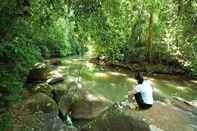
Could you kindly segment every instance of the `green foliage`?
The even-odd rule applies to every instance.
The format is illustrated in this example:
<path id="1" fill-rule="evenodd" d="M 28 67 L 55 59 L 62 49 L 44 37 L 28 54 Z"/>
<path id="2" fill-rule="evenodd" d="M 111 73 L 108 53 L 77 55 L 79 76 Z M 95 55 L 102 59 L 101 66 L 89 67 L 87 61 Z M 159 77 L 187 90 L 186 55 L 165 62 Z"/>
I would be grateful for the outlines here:
<path id="1" fill-rule="evenodd" d="M 82 45 L 93 44 L 96 48 L 97 54 L 106 56 L 113 62 L 117 61 L 122 62 L 138 62 L 147 63 L 145 62 L 153 63 L 182 65 L 182 67 L 188 69 L 194 73 L 196 69 L 195 61 L 196 59 L 196 29 L 195 31 L 196 23 L 196 16 L 197 4 L 195 0 L 188 1 L 186 0 L 175 1 L 171 0 L 147 0 L 143 1 L 137 0 L 133 1 L 125 0 L 98 0 L 94 2 L 87 0 L 80 1 L 67 1 L 67 5 L 69 8 L 69 12 L 74 12 L 74 13 L 70 19 L 75 22 L 75 35 L 77 39 Z"/>
<path id="2" fill-rule="evenodd" d="M 3 131 L 9 129 L 13 128 L 12 127 L 12 121 L 11 121 L 9 112 L 5 111 L 3 112 L 5 113 L 1 113 L 0 116 L 1 120 L 0 118 L 0 130 Z"/>
<path id="3" fill-rule="evenodd" d="M 0 109 L 7 108 L 14 103 L 21 99 L 21 96 L 28 71 L 35 63 L 43 60 L 43 58 L 56 57 L 67 56 L 77 54 L 79 54 L 79 45 L 77 41 L 73 36 L 73 34 L 71 31 L 73 27 L 66 17 L 68 15 L 63 12 L 67 9 L 64 5 L 64 1 L 60 0 L 53 1 L 49 0 L 15 1 L 17 0 L 5 1 L 1 1 L 0 10 L 0 71 L 0 79 L 1 83 L 0 88 Z M 1 124 L 0 131 L 8 125 L 6 117 L 1 117 L 1 123 L 4 122 L 3 125 Z"/>

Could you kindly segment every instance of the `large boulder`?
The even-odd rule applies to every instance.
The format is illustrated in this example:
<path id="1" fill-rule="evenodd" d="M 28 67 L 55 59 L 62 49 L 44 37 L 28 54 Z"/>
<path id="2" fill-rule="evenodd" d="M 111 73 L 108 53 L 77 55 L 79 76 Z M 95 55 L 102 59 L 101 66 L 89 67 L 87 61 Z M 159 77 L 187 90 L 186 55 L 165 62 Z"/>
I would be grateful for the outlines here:
<path id="1" fill-rule="evenodd" d="M 48 65 L 44 63 L 37 63 L 37 65 L 36 63 L 29 72 L 29 73 L 27 77 L 27 81 L 25 82 L 29 83 L 33 83 L 35 82 L 46 81 L 48 78 L 48 74 L 50 71 L 50 69 Z"/>
<path id="2" fill-rule="evenodd" d="M 11 115 L 13 119 L 13 131 L 19 131 L 23 130 L 34 131 L 77 131 L 77 129 L 73 127 L 69 126 L 68 126 L 59 118 L 58 113 L 58 109 L 56 104 L 51 98 L 44 94 L 40 93 L 37 94 L 33 96 L 22 102 L 12 106 L 11 110 L 10 108 Z"/>
<path id="3" fill-rule="evenodd" d="M 64 114 L 71 112 L 71 117 L 75 119 L 91 119 L 96 117 L 99 115 L 108 108 L 111 104 L 112 103 L 108 100 L 100 96 L 96 96 L 92 94 L 86 89 L 84 89 L 81 85 L 74 82 L 72 82 L 69 86 L 68 90 L 61 98 L 59 103 L 60 109 L 60 111 Z"/>
<path id="4" fill-rule="evenodd" d="M 192 119 L 193 119 L 191 115 L 187 112 L 185 112 L 174 106 L 170 104 L 160 103 L 162 102 L 156 102 L 151 109 L 142 111 L 138 111 L 132 112 L 130 110 L 130 114 L 133 114 L 133 116 L 137 117 L 144 120 L 144 121 L 150 125 L 153 125 L 158 128 L 164 131 L 195 131 L 192 127 L 193 123 L 194 124 Z"/>
<path id="5" fill-rule="evenodd" d="M 32 114 L 31 112 L 25 111 L 26 112 L 22 111 L 24 112 L 19 112 L 22 114 L 17 114 L 20 116 L 15 116 L 13 126 L 13 131 L 19 131 L 23 130 L 34 131 L 78 131 L 78 129 L 73 126 L 68 126 L 58 117 L 56 113 L 49 113 L 37 112 Z"/>
<path id="6" fill-rule="evenodd" d="M 106 111 L 100 116 L 86 125 L 82 126 L 81 131 L 150 131 L 149 126 L 148 124 L 141 119 L 133 117 L 129 114 L 120 110 L 119 111 L 118 105 L 114 104 L 111 108 Z"/>
<path id="7" fill-rule="evenodd" d="M 28 109 L 32 112 L 36 112 L 41 111 L 45 113 L 54 112 L 58 113 L 58 107 L 56 103 L 52 98 L 45 94 L 41 93 L 38 93 L 34 95 L 33 96 L 28 98 L 24 103 L 23 106 Z"/>
<path id="8" fill-rule="evenodd" d="M 104 98 L 90 94 L 87 93 L 85 96 L 78 99 L 74 100 L 74 104 L 73 104 L 71 109 L 72 113 L 71 112 L 71 117 L 75 119 L 91 119 L 97 117 L 99 115 L 109 107 L 109 105 L 111 105 L 110 101 L 109 101 Z"/>
<path id="9" fill-rule="evenodd" d="M 122 130 L 127 131 L 196 131 L 196 116 L 193 116 L 189 113 L 181 110 L 172 105 L 168 104 L 165 104 L 161 102 L 156 102 L 153 106 L 153 107 L 147 110 L 140 110 L 130 109 L 123 107 L 119 106 L 119 104 L 116 104 L 106 111 L 100 116 L 94 120 L 90 122 L 87 126 L 83 126 L 82 131 L 118 131 Z"/>
<path id="10" fill-rule="evenodd" d="M 64 123 L 63 122 L 59 117 L 55 116 L 50 116 L 53 114 L 45 114 L 43 123 L 45 123 L 42 125 L 44 125 L 41 129 L 40 131 L 79 131 L 78 129 L 73 126 L 69 126 Z"/>

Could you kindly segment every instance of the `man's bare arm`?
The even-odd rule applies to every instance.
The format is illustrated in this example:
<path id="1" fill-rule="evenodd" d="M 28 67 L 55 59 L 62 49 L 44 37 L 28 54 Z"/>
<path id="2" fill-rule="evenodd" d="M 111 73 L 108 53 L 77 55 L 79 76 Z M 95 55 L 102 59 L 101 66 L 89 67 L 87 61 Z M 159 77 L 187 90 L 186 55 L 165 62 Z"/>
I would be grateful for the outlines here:
<path id="1" fill-rule="evenodd" d="M 128 91 L 128 101 L 131 101 L 134 96 L 137 92 L 134 90 L 130 91 Z"/>

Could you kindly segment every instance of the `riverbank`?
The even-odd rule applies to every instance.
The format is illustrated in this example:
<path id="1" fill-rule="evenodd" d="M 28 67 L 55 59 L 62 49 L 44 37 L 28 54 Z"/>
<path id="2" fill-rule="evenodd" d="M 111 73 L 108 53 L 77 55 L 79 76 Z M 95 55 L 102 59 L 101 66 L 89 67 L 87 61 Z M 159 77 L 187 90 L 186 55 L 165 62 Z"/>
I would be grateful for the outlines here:
<path id="1" fill-rule="evenodd" d="M 158 63 L 150 64 L 146 62 L 145 63 L 141 62 L 141 63 L 132 62 L 128 63 L 120 62 L 117 61 L 113 62 L 112 61 L 107 59 L 104 57 L 95 57 L 90 60 L 93 63 L 100 65 L 106 66 L 110 68 L 124 68 L 131 71 L 131 72 L 135 72 L 139 71 L 143 72 L 148 75 L 160 74 L 173 75 L 181 77 L 185 79 L 193 79 L 197 80 L 197 76 L 193 76 L 191 72 L 188 70 L 183 68 L 183 67 L 176 63 L 177 64 L 173 64 L 167 65 Z"/>

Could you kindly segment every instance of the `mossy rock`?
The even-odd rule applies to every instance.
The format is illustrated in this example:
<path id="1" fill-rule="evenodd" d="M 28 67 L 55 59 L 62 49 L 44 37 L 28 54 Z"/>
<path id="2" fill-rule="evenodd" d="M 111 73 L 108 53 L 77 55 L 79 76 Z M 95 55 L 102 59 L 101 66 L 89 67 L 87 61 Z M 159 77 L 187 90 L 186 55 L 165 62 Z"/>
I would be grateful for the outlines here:
<path id="1" fill-rule="evenodd" d="M 38 63 L 36 64 L 35 64 L 33 68 L 29 71 L 29 73 L 27 77 L 27 81 L 25 82 L 29 83 L 33 83 L 36 82 L 45 81 L 47 80 L 49 75 L 50 69 L 48 65 L 44 63 Z"/>
<path id="2" fill-rule="evenodd" d="M 57 114 L 58 110 L 58 107 L 56 103 L 52 98 L 47 95 L 43 93 L 38 93 L 28 99 L 25 103 L 25 107 L 26 105 L 28 109 L 32 112 L 36 112 L 41 111 L 45 113 L 56 112 Z"/>
<path id="3" fill-rule="evenodd" d="M 23 116 L 21 117 L 24 118 L 20 120 L 20 123 L 18 120 L 13 122 L 13 131 L 79 131 L 78 129 L 72 126 L 68 126 L 58 117 L 56 113 L 48 113 L 38 112 L 31 114 L 33 113 L 27 112 L 22 112 Z M 18 116 L 17 116 L 15 117 L 22 118 Z"/>
<path id="4" fill-rule="evenodd" d="M 39 83 L 41 84 L 37 84 L 31 88 L 31 92 L 35 94 L 38 93 L 43 93 L 51 97 L 53 97 L 52 93 L 53 87 L 47 83 Z"/>

